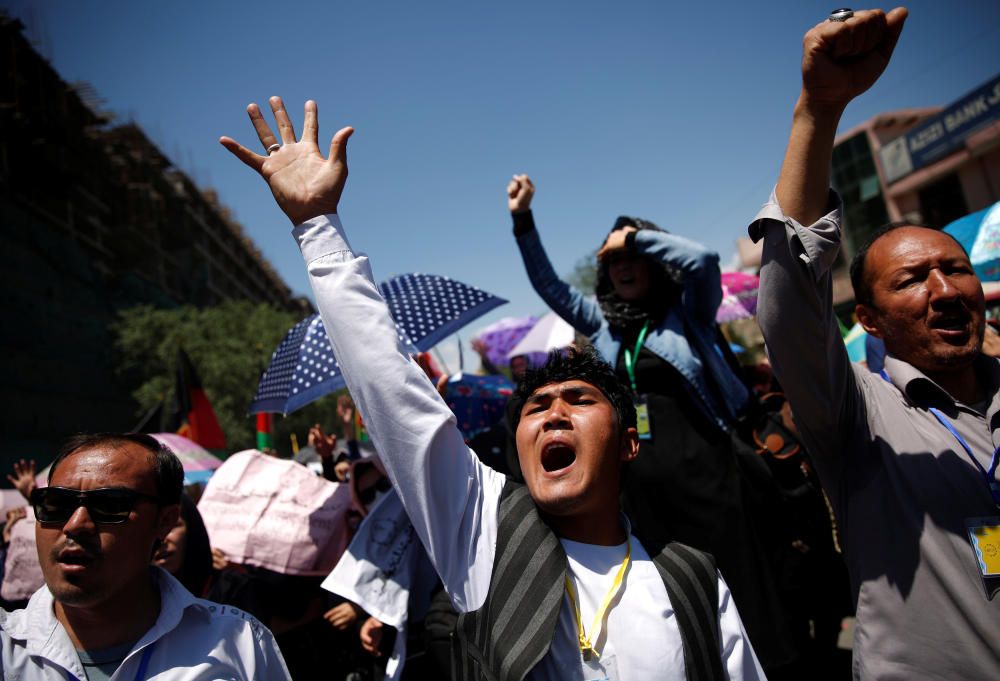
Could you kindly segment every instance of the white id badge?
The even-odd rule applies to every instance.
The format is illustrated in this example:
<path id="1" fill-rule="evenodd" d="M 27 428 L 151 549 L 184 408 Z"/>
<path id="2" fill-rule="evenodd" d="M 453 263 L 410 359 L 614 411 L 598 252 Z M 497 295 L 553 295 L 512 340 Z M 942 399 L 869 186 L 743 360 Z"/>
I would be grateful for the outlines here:
<path id="1" fill-rule="evenodd" d="M 621 677 L 619 676 L 615 656 L 613 652 L 609 651 L 599 657 L 593 656 L 588 660 L 581 657 L 582 670 L 580 678 L 586 681 L 620 681 Z"/>

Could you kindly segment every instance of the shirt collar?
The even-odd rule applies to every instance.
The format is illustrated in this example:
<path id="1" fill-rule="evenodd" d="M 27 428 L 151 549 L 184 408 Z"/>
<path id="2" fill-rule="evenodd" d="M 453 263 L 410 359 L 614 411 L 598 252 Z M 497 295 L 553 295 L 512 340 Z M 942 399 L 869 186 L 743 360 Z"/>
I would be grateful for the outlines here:
<path id="1" fill-rule="evenodd" d="M 82 668 L 77 670 L 79 659 L 66 631 L 59 623 L 54 614 L 54 599 L 47 586 L 43 585 L 31 598 L 21 618 L 7 618 L 4 627 L 13 638 L 25 641 L 27 651 L 54 661 L 72 671 L 83 672 Z M 172 576 L 160 567 L 151 566 L 153 577 L 160 589 L 161 599 L 160 613 L 155 623 L 141 638 L 135 646 L 136 650 L 159 639 L 178 626 L 186 608 L 197 603 L 197 599 Z"/>
<path id="2" fill-rule="evenodd" d="M 917 368 L 904 361 L 887 354 L 885 358 L 884 368 L 891 382 L 913 403 L 923 405 L 930 403 L 942 404 L 952 409 L 959 405 L 965 407 L 969 406 L 958 402 L 942 387 Z M 987 395 L 994 400 L 1000 387 L 1000 362 L 981 353 L 975 360 L 978 375 L 987 379 Z"/>

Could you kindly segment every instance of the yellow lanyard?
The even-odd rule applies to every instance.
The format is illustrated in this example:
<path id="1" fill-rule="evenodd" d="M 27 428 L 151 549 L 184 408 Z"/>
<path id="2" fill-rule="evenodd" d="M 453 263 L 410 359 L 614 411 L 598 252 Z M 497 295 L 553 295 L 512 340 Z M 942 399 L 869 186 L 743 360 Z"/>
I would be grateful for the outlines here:
<path id="1" fill-rule="evenodd" d="M 568 574 L 564 577 L 568 595 L 573 606 L 578 629 L 578 639 L 581 652 L 585 659 L 589 660 L 592 654 L 595 658 L 600 657 L 594 647 L 594 642 L 599 639 L 602 625 L 608 609 L 612 601 L 621 587 L 625 573 L 630 562 L 631 544 L 631 537 L 629 536 L 627 542 L 627 549 L 625 557 L 615 577 L 613 584 L 605 596 L 600 607 L 595 614 L 591 629 L 591 637 L 588 637 L 583 627 L 581 613 L 577 597 L 573 586 Z"/>

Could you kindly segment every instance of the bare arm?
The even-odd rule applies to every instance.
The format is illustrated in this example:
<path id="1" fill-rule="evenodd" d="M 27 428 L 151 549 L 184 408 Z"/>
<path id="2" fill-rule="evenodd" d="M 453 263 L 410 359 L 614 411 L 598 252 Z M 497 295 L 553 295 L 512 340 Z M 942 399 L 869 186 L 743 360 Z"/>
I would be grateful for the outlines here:
<path id="1" fill-rule="evenodd" d="M 809 450 L 831 497 L 838 495 L 845 458 L 852 454 L 848 439 L 865 429 L 864 395 L 853 371 L 837 326 L 832 301 L 832 268 L 840 248 L 840 209 L 828 205 L 831 157 L 837 122 L 849 102 L 872 85 L 885 68 L 906 17 L 906 10 L 901 8 L 884 15 L 880 10 L 860 11 L 845 23 L 825 22 L 808 31 L 803 41 L 803 88 L 794 113 L 791 135 L 774 200 L 764 206 L 750 230 L 764 241 L 757 315 L 776 376 L 781 382 Z"/>

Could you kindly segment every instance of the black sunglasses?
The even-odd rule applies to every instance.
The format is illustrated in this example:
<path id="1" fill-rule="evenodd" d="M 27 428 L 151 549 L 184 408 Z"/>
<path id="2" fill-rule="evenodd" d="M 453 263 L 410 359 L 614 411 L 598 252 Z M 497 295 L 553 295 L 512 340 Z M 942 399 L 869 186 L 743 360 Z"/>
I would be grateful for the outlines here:
<path id="1" fill-rule="evenodd" d="M 37 520 L 42 523 L 66 523 L 79 506 L 84 506 L 93 521 L 99 524 L 119 524 L 127 521 L 131 512 L 140 500 L 147 500 L 159 504 L 160 498 L 126 488 L 103 488 L 84 491 L 60 487 L 38 487 L 31 493 L 31 502 Z"/>

